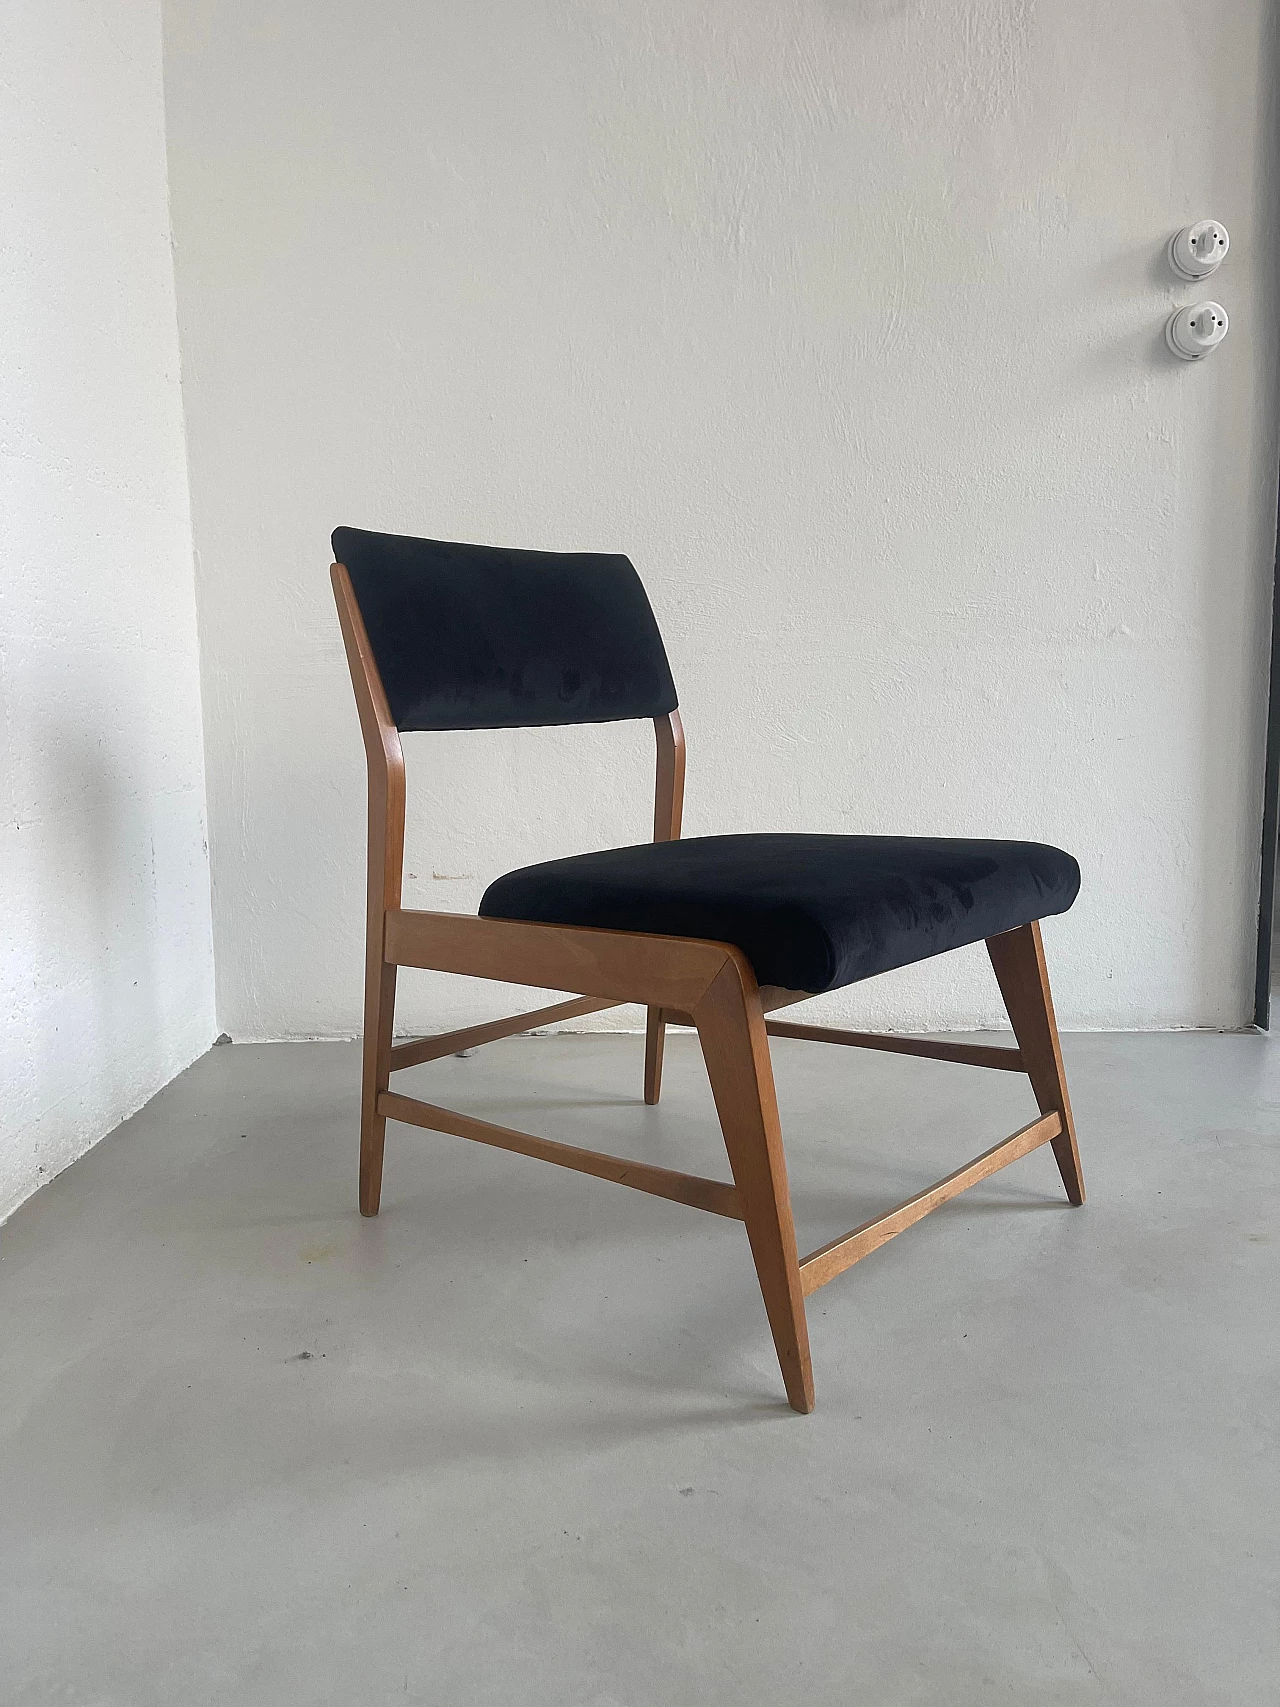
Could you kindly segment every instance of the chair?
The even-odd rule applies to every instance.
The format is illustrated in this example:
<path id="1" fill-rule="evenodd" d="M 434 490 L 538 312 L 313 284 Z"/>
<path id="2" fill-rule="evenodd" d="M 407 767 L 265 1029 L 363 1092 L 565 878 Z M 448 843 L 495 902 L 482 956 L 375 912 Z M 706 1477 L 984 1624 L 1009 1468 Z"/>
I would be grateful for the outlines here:
<path id="1" fill-rule="evenodd" d="M 388 1118 L 529 1155 L 744 1222 L 790 1405 L 804 1414 L 815 1404 L 804 1298 L 939 1205 L 1040 1145 L 1051 1143 L 1070 1203 L 1082 1204 L 1084 1188 L 1038 920 L 1069 908 L 1079 889 L 1079 868 L 1068 854 L 1037 843 L 864 836 L 742 835 L 680 839 L 686 748 L 664 644 L 639 578 L 625 556 L 525 552 L 340 529 L 333 534 L 333 585 L 366 748 L 369 790 L 367 933 L 359 1187 L 361 1213 L 378 1214 Z M 407 909 L 401 905 L 406 782 L 400 732 L 592 723 L 652 718 L 657 746 L 654 842 L 535 865 L 500 877 L 484 894 L 477 917 Z M 927 1189 L 801 1259 L 798 1255 L 768 1044 L 771 1035 L 857 1046 L 1027 1074 L 1040 1110 L 1039 1118 Z M 693 1025 L 699 1034 L 732 1173 L 732 1185 L 562 1144 L 429 1104 L 390 1089 L 392 1072 L 556 1021 L 627 1003 L 647 1006 L 644 1101 L 658 1102 L 666 1025 Z M 984 938 L 1015 1034 L 1016 1048 L 861 1033 L 766 1018 L 808 997 Z M 397 967 L 417 967 L 573 992 L 573 1000 L 440 1036 L 392 1044 Z"/>

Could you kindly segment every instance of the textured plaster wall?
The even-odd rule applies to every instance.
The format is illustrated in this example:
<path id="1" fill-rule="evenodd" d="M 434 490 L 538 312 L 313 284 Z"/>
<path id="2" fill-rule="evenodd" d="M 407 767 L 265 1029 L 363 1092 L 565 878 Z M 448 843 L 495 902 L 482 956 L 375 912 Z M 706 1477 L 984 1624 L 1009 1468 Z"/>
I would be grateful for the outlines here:
<path id="1" fill-rule="evenodd" d="M 3 240 L 0 249 L 0 510 L 5 524 L 0 589 L 0 1218 L 207 1048 L 214 1034 L 211 928 L 192 557 L 166 189 L 160 21 L 156 0 L 8 0 L 0 19 Z"/>
<path id="2" fill-rule="evenodd" d="M 1265 0 L 1213 4 L 883 0 L 381 0 L 165 0 L 169 147 L 202 625 L 220 1022 L 238 1037 L 349 1033 L 359 1026 L 364 816 L 362 754 L 325 573 L 335 522 L 542 548 L 626 549 L 641 570 L 668 638 L 690 741 L 688 832 L 760 828 L 1010 835 L 1058 841 L 1079 854 L 1085 886 L 1075 912 L 1047 929 L 1063 1022 L 1083 1026 L 1237 1025 L 1245 1020 L 1257 895 L 1264 659 L 1276 464 L 1273 43 Z M 647 834 L 652 736 L 625 728 L 410 739 L 410 903 L 471 910 L 490 876 L 514 864 Z M 824 1010 L 879 1026 L 971 1026 L 999 1012 L 984 956 L 979 949 L 825 999 Z M 1233 320 L 1228 343 L 1202 368 L 1176 365 L 1160 342 L 1164 315 L 1196 294 L 1169 277 L 1162 250 L 1173 227 L 1206 213 L 1226 220 L 1233 250 L 1214 287 Z M 439 1027 L 501 1008 L 500 992 L 404 974 L 401 1026 Z"/>

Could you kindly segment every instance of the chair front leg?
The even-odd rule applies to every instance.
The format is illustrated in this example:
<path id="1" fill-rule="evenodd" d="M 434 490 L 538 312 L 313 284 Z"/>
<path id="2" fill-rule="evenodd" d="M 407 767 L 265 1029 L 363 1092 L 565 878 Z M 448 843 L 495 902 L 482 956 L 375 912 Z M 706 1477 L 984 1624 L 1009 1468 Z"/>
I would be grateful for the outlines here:
<path id="1" fill-rule="evenodd" d="M 693 1010 L 735 1182 L 743 1207 L 746 1227 L 789 1402 L 795 1410 L 806 1415 L 814 1407 L 814 1387 L 803 1294 L 771 1063 L 759 994 L 749 968 L 736 956 L 725 965 Z"/>
<path id="2" fill-rule="evenodd" d="M 378 1096 L 389 1087 L 397 969 L 381 962 L 381 944 L 369 948 L 365 995 L 359 1166 L 359 1205 L 362 1216 L 371 1217 L 378 1215 L 382 1180 L 386 1117 L 377 1113 Z"/>
<path id="3" fill-rule="evenodd" d="M 377 1215 L 380 1205 L 386 1120 L 377 1110 L 379 1096 L 389 1088 L 397 975 L 397 966 L 386 959 L 387 907 L 399 906 L 404 838 L 403 770 L 389 772 L 386 786 L 371 765 L 369 849 L 359 1185 L 359 1212 L 369 1218 Z"/>
<path id="4" fill-rule="evenodd" d="M 1039 923 L 1034 922 L 986 940 L 988 952 L 1041 1114 L 1056 1112 L 1061 1116 L 1063 1132 L 1051 1143 L 1069 1201 L 1079 1207 L 1086 1195 Z"/>

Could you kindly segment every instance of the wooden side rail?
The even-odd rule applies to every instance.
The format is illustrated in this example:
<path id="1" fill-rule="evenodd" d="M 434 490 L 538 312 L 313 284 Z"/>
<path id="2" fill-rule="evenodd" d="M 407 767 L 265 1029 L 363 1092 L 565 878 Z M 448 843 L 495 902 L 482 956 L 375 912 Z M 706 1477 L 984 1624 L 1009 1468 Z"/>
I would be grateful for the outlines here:
<path id="1" fill-rule="evenodd" d="M 858 1228 L 803 1258 L 799 1264 L 802 1289 L 806 1297 L 936 1208 L 1003 1167 L 1058 1137 L 1063 1130 L 1061 1117 L 1056 1111 L 1044 1115 L 932 1186 L 914 1195 L 891 1211 L 863 1223 Z"/>
<path id="2" fill-rule="evenodd" d="M 408 966 L 572 992 L 615 1004 L 630 1002 L 691 1011 L 730 959 L 747 965 L 739 951 L 726 944 L 689 938 L 677 938 L 399 908 L 385 912 L 383 959 L 389 967 Z"/>
<path id="3" fill-rule="evenodd" d="M 736 1186 L 564 1144 L 497 1125 L 392 1092 L 380 1093 L 376 1112 L 381 1116 L 469 1139 L 540 1159 L 732 1219 L 745 1219 Z"/>
<path id="4" fill-rule="evenodd" d="M 1025 1072 L 1021 1051 L 1017 1048 L 954 1043 L 931 1039 L 919 1039 L 888 1034 L 870 1034 L 767 1019 L 766 1030 L 769 1035 L 837 1044 L 916 1056 L 1008 1071 Z"/>
<path id="5" fill-rule="evenodd" d="M 766 1019 L 767 1035 L 885 1051 L 1006 1071 L 1026 1072 L 1020 1049 L 1006 1046 L 975 1045 L 886 1034 L 864 1033 L 792 1022 Z M 761 990 L 761 1004 L 764 1012 L 811 998 L 805 993 L 770 988 Z M 663 1008 L 663 1023 L 690 1026 L 694 1024 L 691 1014 L 677 1009 Z"/>
<path id="6" fill-rule="evenodd" d="M 404 1042 L 392 1047 L 389 1065 L 392 1071 L 427 1062 L 509 1036 L 516 1035 L 559 1020 L 575 1018 L 620 1005 L 616 1002 L 590 998 L 577 998 L 536 1010 L 454 1031 Z"/>

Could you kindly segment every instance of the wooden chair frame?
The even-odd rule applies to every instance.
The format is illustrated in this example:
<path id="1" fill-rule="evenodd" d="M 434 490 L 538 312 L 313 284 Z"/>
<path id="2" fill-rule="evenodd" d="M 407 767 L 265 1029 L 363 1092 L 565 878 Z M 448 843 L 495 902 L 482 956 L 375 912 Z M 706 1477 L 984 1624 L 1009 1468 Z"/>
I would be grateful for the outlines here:
<path id="1" fill-rule="evenodd" d="M 736 946 L 718 942 L 404 909 L 402 902 L 406 785 L 402 745 L 346 568 L 335 562 L 331 574 L 368 760 L 368 893 L 359 1183 L 360 1213 L 373 1217 L 379 1210 L 386 1122 L 390 1118 L 528 1155 L 744 1222 L 789 1402 L 804 1414 L 815 1405 L 804 1298 L 948 1199 L 1045 1143 L 1051 1144 L 1071 1204 L 1084 1202 L 1082 1174 L 1038 921 L 987 940 L 989 955 L 1015 1033 L 1016 1048 L 870 1034 L 769 1020 L 767 1013 L 808 998 L 806 993 L 757 985 L 751 966 Z M 798 1254 L 768 1041 L 770 1035 L 863 1047 L 1028 1074 L 1041 1113 L 1037 1119 L 932 1186 L 801 1259 Z M 390 1090 L 392 1072 L 560 1020 L 628 1002 L 647 1006 L 644 1101 L 658 1102 L 666 1024 L 692 1025 L 699 1035 L 733 1177 L 732 1185 L 551 1141 L 433 1105 Z M 392 1042 L 397 969 L 401 965 L 576 992 L 575 998 L 512 1017 L 398 1045 Z M 656 718 L 655 841 L 680 836 L 686 748 L 679 714 Z"/>

